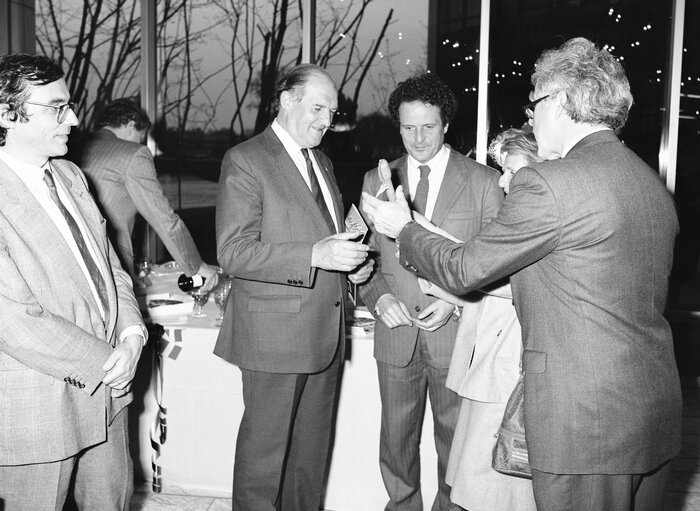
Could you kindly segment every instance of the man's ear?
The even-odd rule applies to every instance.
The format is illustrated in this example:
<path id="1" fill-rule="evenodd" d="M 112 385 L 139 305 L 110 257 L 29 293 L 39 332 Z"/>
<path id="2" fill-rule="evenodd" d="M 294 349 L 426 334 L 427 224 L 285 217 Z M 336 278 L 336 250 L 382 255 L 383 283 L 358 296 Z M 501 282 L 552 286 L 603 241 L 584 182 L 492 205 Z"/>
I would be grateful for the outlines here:
<path id="1" fill-rule="evenodd" d="M 281 109 L 285 110 L 285 111 L 289 109 L 290 104 L 293 99 L 289 91 L 284 91 L 280 94 L 280 98 L 279 103 Z"/>
<path id="2" fill-rule="evenodd" d="M 19 119 L 19 114 L 16 110 L 12 110 L 8 104 L 4 103 L 0 103 L 0 126 L 4 128 L 12 128 Z"/>

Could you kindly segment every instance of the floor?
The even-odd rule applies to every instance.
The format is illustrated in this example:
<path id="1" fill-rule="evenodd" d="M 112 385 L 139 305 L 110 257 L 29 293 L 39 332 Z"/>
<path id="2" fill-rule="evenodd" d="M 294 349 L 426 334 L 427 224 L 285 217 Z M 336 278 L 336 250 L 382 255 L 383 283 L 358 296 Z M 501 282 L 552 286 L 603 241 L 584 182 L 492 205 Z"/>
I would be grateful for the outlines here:
<path id="1" fill-rule="evenodd" d="M 683 438 L 682 451 L 674 462 L 673 477 L 669 487 L 665 511 L 700 511 L 700 382 L 694 380 L 689 382 L 683 387 L 684 404 L 683 421 Z M 137 486 L 132 504 L 131 511 L 222 511 L 231 509 L 230 495 L 204 495 L 165 485 L 161 493 L 152 493 L 149 483 L 143 483 Z M 352 504 L 348 502 L 348 507 L 340 511 L 373 511 L 352 509 Z"/>

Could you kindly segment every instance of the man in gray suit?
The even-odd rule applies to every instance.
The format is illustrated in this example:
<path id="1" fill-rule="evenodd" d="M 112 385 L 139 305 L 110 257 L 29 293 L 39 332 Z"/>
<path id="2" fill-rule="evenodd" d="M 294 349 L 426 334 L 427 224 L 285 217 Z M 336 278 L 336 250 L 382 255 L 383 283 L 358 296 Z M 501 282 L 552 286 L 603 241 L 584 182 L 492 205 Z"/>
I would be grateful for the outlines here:
<path id="1" fill-rule="evenodd" d="M 133 489 L 132 469 L 126 433 L 127 413 L 125 406 L 133 399 L 128 391 L 146 335 L 128 274 L 122 270 L 107 237 L 105 222 L 88 191 L 83 173 L 73 164 L 57 158 L 65 154 L 71 126 L 78 125 L 61 68 L 44 56 L 13 54 L 0 58 L 0 311 L 2 327 L 0 338 L 0 507 L 6 511 L 48 509 L 61 509 L 73 480 L 74 498 L 81 509 L 128 510 Z"/>
<path id="2" fill-rule="evenodd" d="M 662 510 L 669 462 L 680 450 L 681 393 L 669 325 L 663 316 L 678 224 L 673 201 L 657 174 L 617 138 L 632 104 L 629 83 L 616 57 L 579 37 L 543 54 L 536 63 L 530 104 L 526 108 L 544 162 L 520 169 L 510 182 L 510 191 L 498 216 L 475 237 L 461 245 L 430 233 L 413 222 L 404 200 L 388 203 L 364 196 L 365 209 L 379 231 L 397 239 L 402 265 L 458 295 L 511 273 L 515 304 L 524 335 L 523 371 L 525 376 L 525 425 L 536 503 L 541 510 Z"/>
<path id="3" fill-rule="evenodd" d="M 329 454 L 344 347 L 344 311 L 347 294 L 346 278 L 357 284 L 367 279 L 373 263 L 365 262 L 369 247 L 353 240 L 357 234 L 344 232 L 342 203 L 329 158 L 315 148 L 330 125 L 338 105 L 336 87 L 327 72 L 316 65 L 304 64 L 292 68 L 281 80 L 277 88 L 278 115 L 271 125 L 258 135 L 230 149 L 223 158 L 216 217 L 218 259 L 225 272 L 233 276 L 233 285 L 214 353 L 241 368 L 245 409 L 237 439 L 233 484 L 233 508 L 242 511 L 306 511 L 319 509 Z"/>
<path id="4" fill-rule="evenodd" d="M 380 444 L 380 469 L 390 499 L 386 510 L 422 510 L 419 452 L 425 404 L 429 392 L 434 424 L 434 435 L 438 459 L 438 491 L 432 509 L 442 511 L 458 508 L 449 501 L 450 490 L 444 479 L 460 402 L 459 395 L 444 386 L 457 332 L 459 311 L 451 304 L 424 294 L 414 273 L 403 269 L 395 255 L 396 249 L 393 240 L 381 234 L 371 233 L 369 246 L 379 254 L 377 269 L 360 289 L 362 299 L 378 320 L 374 337 L 374 353 L 377 361 L 382 409 Z M 455 95 L 438 76 L 426 73 L 401 82 L 390 96 L 388 106 L 390 117 L 399 130 L 407 154 L 387 165 L 393 178 L 409 196 L 414 209 L 458 239 L 469 239 L 496 215 L 503 198 L 497 172 L 468 158 L 445 145 L 444 138 L 457 107 Z M 381 186 L 382 181 L 377 167 L 365 175 L 363 191 L 375 196 Z"/>
<path id="5" fill-rule="evenodd" d="M 107 219 L 110 238 L 118 250 L 122 265 L 134 275 L 134 262 L 132 235 L 137 211 L 151 225 L 186 276 L 198 274 L 207 279 L 201 289 L 208 290 L 216 286 L 218 280 L 217 267 L 203 261 L 189 231 L 182 220 L 173 210 L 159 183 L 151 153 L 143 143 L 151 123 L 146 113 L 129 99 L 123 98 L 114 101 L 103 110 L 98 121 L 98 129 L 86 144 L 81 155 L 80 165 L 89 179 L 90 185 L 103 212 Z"/>

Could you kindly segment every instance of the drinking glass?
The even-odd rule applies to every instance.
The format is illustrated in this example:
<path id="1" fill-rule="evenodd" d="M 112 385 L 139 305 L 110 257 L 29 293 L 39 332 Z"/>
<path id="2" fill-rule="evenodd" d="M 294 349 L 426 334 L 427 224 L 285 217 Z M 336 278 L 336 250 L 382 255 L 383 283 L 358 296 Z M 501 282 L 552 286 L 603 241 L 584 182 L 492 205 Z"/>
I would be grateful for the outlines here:
<path id="1" fill-rule="evenodd" d="M 203 310 L 203 306 L 207 301 L 209 293 L 200 289 L 197 289 L 190 292 L 191 296 L 193 296 L 194 302 L 193 310 L 190 317 L 200 318 L 208 316 Z"/>
<path id="2" fill-rule="evenodd" d="M 230 278 L 225 278 L 218 286 L 215 291 L 215 302 L 219 310 L 219 314 L 216 320 L 216 326 L 221 326 L 223 319 L 226 301 L 231 289 L 232 285 Z"/>

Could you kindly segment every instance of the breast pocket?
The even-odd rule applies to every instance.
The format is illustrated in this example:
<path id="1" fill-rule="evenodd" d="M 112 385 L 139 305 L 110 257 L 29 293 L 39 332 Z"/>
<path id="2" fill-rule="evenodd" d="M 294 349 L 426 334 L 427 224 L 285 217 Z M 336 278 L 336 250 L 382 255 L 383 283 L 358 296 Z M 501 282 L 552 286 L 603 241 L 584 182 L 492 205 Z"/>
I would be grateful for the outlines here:
<path id="1" fill-rule="evenodd" d="M 546 368 L 546 353 L 532 350 L 523 350 L 523 372 L 525 373 L 540 374 L 545 372 Z"/>

